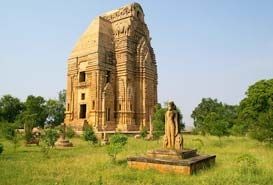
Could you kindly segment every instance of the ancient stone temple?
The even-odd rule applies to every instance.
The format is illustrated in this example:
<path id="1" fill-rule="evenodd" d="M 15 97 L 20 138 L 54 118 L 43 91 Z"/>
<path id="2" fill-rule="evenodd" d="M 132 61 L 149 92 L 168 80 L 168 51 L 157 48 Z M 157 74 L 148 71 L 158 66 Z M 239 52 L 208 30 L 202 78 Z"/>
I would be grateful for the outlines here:
<path id="1" fill-rule="evenodd" d="M 91 124 L 96 132 L 111 131 L 138 131 L 143 127 L 149 127 L 149 123 L 154 110 L 154 106 L 157 102 L 157 67 L 154 52 L 150 42 L 151 40 L 147 26 L 144 20 L 144 11 L 138 3 L 133 4 L 111 11 L 94 19 L 78 41 L 75 46 L 68 59 L 66 109 L 65 123 L 73 127 L 78 130 L 82 129 L 84 123 Z"/>

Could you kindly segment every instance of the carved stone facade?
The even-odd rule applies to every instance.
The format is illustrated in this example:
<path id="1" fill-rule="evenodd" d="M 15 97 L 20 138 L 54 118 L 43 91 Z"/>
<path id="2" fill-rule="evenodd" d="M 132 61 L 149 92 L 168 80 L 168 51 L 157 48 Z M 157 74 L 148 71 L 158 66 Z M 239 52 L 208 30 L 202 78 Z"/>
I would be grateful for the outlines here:
<path id="1" fill-rule="evenodd" d="M 65 122 L 68 125 L 73 127 L 78 130 L 81 130 L 85 122 L 93 126 L 96 132 L 105 131 L 138 131 L 143 127 L 149 128 L 149 122 L 154 110 L 154 106 L 157 102 L 157 67 L 154 52 L 151 46 L 150 41 L 149 31 L 144 21 L 144 14 L 140 5 L 135 3 L 107 13 L 94 19 L 90 25 L 80 38 L 68 59 L 67 88 L 67 98 Z"/>

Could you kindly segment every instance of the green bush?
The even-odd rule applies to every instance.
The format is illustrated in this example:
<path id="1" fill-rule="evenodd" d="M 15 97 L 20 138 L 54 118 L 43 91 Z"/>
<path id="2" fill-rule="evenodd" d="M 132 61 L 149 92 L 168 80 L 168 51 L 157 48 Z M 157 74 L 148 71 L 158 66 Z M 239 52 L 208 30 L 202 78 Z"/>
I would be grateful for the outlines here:
<path id="1" fill-rule="evenodd" d="M 241 174 L 257 174 L 259 170 L 258 171 L 257 164 L 257 159 L 253 156 L 249 154 L 243 154 L 239 156 L 236 160 L 237 166 L 238 164 L 238 169 Z"/>
<path id="2" fill-rule="evenodd" d="M 33 124 L 29 122 L 26 122 L 24 127 L 26 128 L 24 128 L 25 132 L 25 138 L 27 143 L 30 142 L 33 136 L 32 134 Z"/>
<path id="3" fill-rule="evenodd" d="M 116 157 L 118 153 L 119 153 L 123 150 L 125 145 L 126 145 L 128 139 L 127 136 L 126 136 L 122 134 L 114 134 L 114 135 L 110 137 L 110 143 L 107 147 L 107 152 L 108 154 L 111 158 L 114 163 L 116 161 Z"/>
<path id="4" fill-rule="evenodd" d="M 6 126 L 5 127 L 3 131 L 3 133 L 6 139 L 9 140 L 13 140 L 14 136 L 15 138 L 16 133 L 15 129 L 12 127 L 14 126 L 8 125 Z"/>
<path id="5" fill-rule="evenodd" d="M 4 148 L 4 147 L 0 142 L 0 154 L 3 152 Z"/>
<path id="6" fill-rule="evenodd" d="M 89 126 L 85 126 L 83 132 L 83 134 L 84 140 L 90 142 L 92 144 L 96 144 L 98 141 L 96 136 L 94 132 L 92 127 L 88 125 Z"/>
<path id="7" fill-rule="evenodd" d="M 55 145 L 56 140 L 57 142 L 58 136 L 58 129 L 50 127 L 49 127 L 44 130 L 44 134 L 42 136 L 42 141 L 40 145 L 41 149 L 41 151 L 43 155 L 45 158 L 49 158 L 50 147 L 51 148 L 53 148 Z"/>
<path id="8" fill-rule="evenodd" d="M 48 147 L 52 147 L 52 149 L 55 145 L 55 141 L 56 142 L 58 137 L 58 133 L 56 129 L 52 128 L 49 128 L 45 130 L 45 135 L 43 136 L 43 140 L 46 144 Z"/>
<path id="9" fill-rule="evenodd" d="M 5 126 L 3 131 L 4 133 L 5 138 L 11 142 L 13 143 L 14 150 L 15 152 L 19 141 L 19 137 L 17 131 L 15 127 L 15 125 L 9 125 L 11 124 Z"/>
<path id="10" fill-rule="evenodd" d="M 143 127 L 140 132 L 141 137 L 144 138 L 147 136 L 148 132 L 147 128 L 145 127 Z"/>
<path id="11" fill-rule="evenodd" d="M 165 129 L 165 114 L 167 110 L 167 108 L 166 107 L 162 107 L 161 104 L 157 104 L 155 107 L 155 112 L 152 118 L 153 130 L 153 135 L 155 138 L 159 138 L 160 136 L 164 135 Z"/>
<path id="12" fill-rule="evenodd" d="M 235 123 L 231 129 L 231 134 L 235 136 L 245 136 L 247 132 L 248 128 L 247 124 L 246 123 L 242 123 L 238 121 L 236 124 Z"/>
<path id="13" fill-rule="evenodd" d="M 46 143 L 42 142 L 41 146 L 40 144 L 41 150 L 41 151 L 43 155 L 45 158 L 49 158 L 50 145 L 49 147 Z"/>
<path id="14" fill-rule="evenodd" d="M 67 127 L 66 132 L 66 137 L 70 138 L 70 139 L 74 137 L 75 135 L 75 131 L 71 128 L 73 127 Z"/>
<path id="15" fill-rule="evenodd" d="M 154 139 L 158 139 L 162 136 L 163 136 L 165 132 L 163 131 L 153 131 L 153 137 Z"/>

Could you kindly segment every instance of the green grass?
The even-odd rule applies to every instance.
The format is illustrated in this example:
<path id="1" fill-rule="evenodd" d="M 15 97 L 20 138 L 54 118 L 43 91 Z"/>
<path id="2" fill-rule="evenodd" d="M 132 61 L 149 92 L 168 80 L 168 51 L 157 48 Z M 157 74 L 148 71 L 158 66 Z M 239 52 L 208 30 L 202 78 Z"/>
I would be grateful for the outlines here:
<path id="1" fill-rule="evenodd" d="M 91 184 L 100 184 L 100 178 L 104 185 L 151 185 L 177 185 L 195 185 L 220 185 L 224 184 L 231 185 L 264 185 L 273 183 L 273 147 L 258 142 L 248 138 L 230 137 L 222 138 L 222 144 L 220 147 L 218 138 L 209 136 L 200 136 L 184 135 L 185 148 L 198 148 L 200 153 L 209 154 L 216 154 L 216 165 L 212 168 L 204 170 L 197 174 L 192 176 L 188 176 L 173 174 L 162 174 L 152 170 L 142 171 L 131 169 L 127 167 L 126 158 L 128 156 L 144 154 L 147 150 L 161 148 L 161 142 L 157 141 L 151 141 L 137 140 L 130 137 L 125 149 L 118 157 L 118 162 L 114 165 L 106 152 L 106 147 L 91 146 L 80 138 L 75 138 L 71 140 L 76 147 L 64 149 L 52 149 L 49 154 L 51 158 L 44 158 L 40 148 L 36 146 L 25 147 L 22 140 L 15 153 L 12 145 L 8 140 L 0 139 L 0 143 L 4 143 L 4 151 L 0 156 L 0 185 L 15 185 L 20 184 L 35 185 L 76 184 L 80 185 Z M 257 159 L 257 165 L 254 173 L 248 173 L 240 171 L 240 167 L 236 159 L 243 154 L 249 154 Z"/>

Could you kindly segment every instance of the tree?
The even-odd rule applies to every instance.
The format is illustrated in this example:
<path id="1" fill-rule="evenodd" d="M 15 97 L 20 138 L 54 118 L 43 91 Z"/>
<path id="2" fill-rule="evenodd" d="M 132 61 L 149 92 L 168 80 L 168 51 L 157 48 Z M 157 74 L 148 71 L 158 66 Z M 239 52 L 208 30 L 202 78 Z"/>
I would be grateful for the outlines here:
<path id="1" fill-rule="evenodd" d="M 36 96 L 30 95 L 29 95 L 26 100 L 25 105 L 25 109 L 21 116 L 20 115 L 19 121 L 23 123 L 25 118 L 26 117 L 31 116 L 34 122 L 33 126 L 39 126 L 43 127 L 47 117 L 48 117 L 48 114 L 46 108 L 46 102 L 44 98 L 40 96 L 34 97 Z"/>
<path id="2" fill-rule="evenodd" d="M 207 98 L 203 98 L 201 102 L 193 111 L 191 116 L 194 120 L 194 125 L 196 128 L 198 132 L 199 130 L 202 134 L 206 134 L 206 133 L 220 137 L 226 135 L 228 135 L 229 131 L 230 128 L 236 123 L 237 119 L 237 106 L 230 105 L 224 104 L 216 99 Z"/>
<path id="3" fill-rule="evenodd" d="M 96 144 L 98 141 L 94 131 L 93 130 L 92 126 L 91 126 L 87 124 L 85 124 L 83 128 L 83 134 L 84 140 L 90 142 L 92 144 Z"/>
<path id="4" fill-rule="evenodd" d="M 215 136 L 219 137 L 219 140 L 221 144 L 221 137 L 229 135 L 229 122 L 224 119 L 220 116 L 223 116 L 214 112 L 210 112 L 206 117 L 204 121 L 207 124 L 208 128 L 208 133 Z"/>
<path id="5" fill-rule="evenodd" d="M 59 90 L 58 97 L 58 102 L 64 106 L 65 108 L 66 100 L 66 90 L 64 89 L 60 91 Z"/>
<path id="6" fill-rule="evenodd" d="M 194 121 L 193 123 L 196 128 L 197 129 L 203 133 L 203 134 L 208 133 L 209 129 L 209 125 L 208 124 L 205 120 L 207 115 L 212 112 L 217 112 L 217 111 L 221 105 L 222 104 L 218 103 L 217 99 L 206 98 L 202 98 L 201 103 L 198 104 L 198 105 L 193 111 L 191 115 Z"/>
<path id="7" fill-rule="evenodd" d="M 268 80 L 261 80 L 250 86 L 246 92 L 246 96 L 240 103 L 238 110 L 238 123 L 235 125 L 238 131 L 238 132 L 245 133 L 250 132 L 252 137 L 261 141 L 268 140 L 272 137 L 272 123 L 273 125 L 272 119 L 273 99 L 273 79 Z"/>
<path id="8" fill-rule="evenodd" d="M 117 154 L 121 152 L 126 144 L 128 139 L 124 134 L 118 134 L 120 133 L 116 134 L 115 134 L 110 137 L 110 143 L 107 147 L 107 152 L 108 154 L 111 158 L 114 163 L 116 160 L 116 158 Z"/>
<path id="9" fill-rule="evenodd" d="M 32 130 L 34 126 L 35 118 L 35 114 L 30 115 L 30 114 L 27 113 L 29 112 L 24 112 L 20 115 L 21 117 L 20 118 L 21 124 L 22 122 L 24 126 L 25 136 L 26 143 L 30 143 L 33 136 L 32 134 Z"/>
<path id="10" fill-rule="evenodd" d="M 4 95 L 0 100 L 0 120 L 6 121 L 12 123 L 13 123 L 18 115 L 22 112 L 24 108 L 23 103 L 21 103 L 19 99 L 14 97 L 10 95 Z"/>
<path id="11" fill-rule="evenodd" d="M 48 128 L 46 129 L 45 130 L 45 134 L 42 138 L 44 142 L 45 142 L 47 146 L 53 148 L 55 145 L 56 140 L 57 142 L 58 136 L 58 131 L 56 129 L 52 128 Z"/>
<path id="12" fill-rule="evenodd" d="M 47 118 L 47 122 L 55 126 L 60 125 L 64 120 L 64 115 L 65 109 L 63 105 L 63 104 L 58 101 L 53 99 L 49 99 L 46 103 L 46 107 L 48 116 Z"/>
<path id="13" fill-rule="evenodd" d="M 159 136 L 164 134 L 165 122 L 165 114 L 167 110 L 167 108 L 162 108 L 161 104 L 158 103 L 155 107 L 155 112 L 152 118 L 153 129 L 154 133 L 155 136 Z"/>
<path id="14" fill-rule="evenodd" d="M 58 95 L 58 99 L 57 100 L 53 99 L 49 99 L 46 103 L 46 107 L 48 115 L 47 119 L 47 123 L 51 124 L 56 126 L 61 124 L 62 123 L 63 123 L 65 115 L 65 111 L 66 95 L 66 90 L 61 90 L 63 91 L 59 91 Z"/>
<path id="15" fill-rule="evenodd" d="M 250 128 L 250 136 L 253 138 L 263 142 L 268 142 L 273 143 L 273 110 L 270 110 L 266 113 L 260 113 L 258 116 L 257 122 L 253 125 Z"/>

